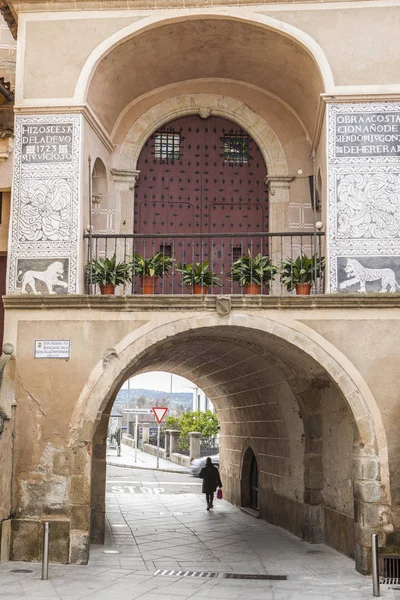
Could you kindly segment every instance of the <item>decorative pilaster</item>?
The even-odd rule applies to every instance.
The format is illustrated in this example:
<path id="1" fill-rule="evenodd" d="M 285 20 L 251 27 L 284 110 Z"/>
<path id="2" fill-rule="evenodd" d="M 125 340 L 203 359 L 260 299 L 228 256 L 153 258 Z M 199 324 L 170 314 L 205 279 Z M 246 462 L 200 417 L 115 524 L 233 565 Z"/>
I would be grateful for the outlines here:
<path id="1" fill-rule="evenodd" d="M 9 252 L 8 293 L 55 294 L 79 293 L 79 279 L 77 275 L 78 255 L 81 245 L 80 206 L 80 176 L 82 116 L 70 114 L 59 115 L 17 116 L 15 123 L 14 173 L 10 245 Z"/>
<path id="2" fill-rule="evenodd" d="M 399 290 L 400 276 L 400 104 L 392 102 L 370 102 L 372 103 L 328 104 L 328 173 L 329 199 L 328 224 L 329 291 L 342 293 L 353 292 L 394 292 Z"/>
<path id="3" fill-rule="evenodd" d="M 122 234 L 132 234 L 134 226 L 134 190 L 140 175 L 140 171 L 134 170 L 123 170 L 111 169 L 111 174 L 115 183 L 116 193 L 116 200 L 117 214 L 119 214 L 119 222 L 116 223 L 116 232 Z"/>
<path id="4" fill-rule="evenodd" d="M 269 192 L 270 218 L 270 226 L 269 228 L 271 232 L 287 231 L 287 219 L 289 199 L 289 193 L 290 185 L 294 178 L 293 176 L 281 175 L 267 175 L 264 180 Z"/>

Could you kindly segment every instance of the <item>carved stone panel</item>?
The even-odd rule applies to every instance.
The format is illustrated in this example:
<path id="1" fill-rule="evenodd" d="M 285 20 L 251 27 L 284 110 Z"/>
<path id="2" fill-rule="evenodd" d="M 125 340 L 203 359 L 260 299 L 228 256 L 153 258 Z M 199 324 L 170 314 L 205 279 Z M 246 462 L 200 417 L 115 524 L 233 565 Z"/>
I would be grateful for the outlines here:
<path id="1" fill-rule="evenodd" d="M 17 116 L 15 131 L 14 174 L 10 254 L 8 284 L 8 293 L 77 293 L 77 268 L 79 237 L 80 144 L 81 126 L 81 117 L 77 115 L 41 115 L 37 116 Z"/>
<path id="2" fill-rule="evenodd" d="M 397 285 L 400 273 L 400 105 L 388 102 L 359 104 L 334 104 L 328 106 L 328 159 L 329 191 L 328 232 L 329 288 L 330 292 L 391 292 L 400 291 Z"/>

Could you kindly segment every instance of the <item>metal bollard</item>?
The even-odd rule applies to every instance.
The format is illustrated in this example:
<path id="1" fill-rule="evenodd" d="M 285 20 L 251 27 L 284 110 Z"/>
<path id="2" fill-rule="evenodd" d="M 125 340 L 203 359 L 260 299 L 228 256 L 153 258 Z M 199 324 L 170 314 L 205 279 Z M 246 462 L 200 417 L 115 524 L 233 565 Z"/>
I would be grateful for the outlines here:
<path id="1" fill-rule="evenodd" d="M 379 569 L 378 550 L 378 534 L 372 534 L 371 537 L 372 562 L 372 570 L 373 592 L 373 597 L 380 597 Z"/>
<path id="2" fill-rule="evenodd" d="M 42 573 L 41 580 L 48 580 L 49 555 L 49 546 L 50 526 L 50 522 L 46 521 L 43 525 L 44 525 L 43 534 L 43 542 L 42 565 Z"/>

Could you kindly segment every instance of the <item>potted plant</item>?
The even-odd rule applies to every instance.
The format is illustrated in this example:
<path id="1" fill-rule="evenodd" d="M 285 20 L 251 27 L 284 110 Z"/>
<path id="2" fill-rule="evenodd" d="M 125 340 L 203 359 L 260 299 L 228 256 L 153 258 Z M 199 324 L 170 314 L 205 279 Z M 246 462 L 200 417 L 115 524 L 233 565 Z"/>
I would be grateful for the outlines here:
<path id="1" fill-rule="evenodd" d="M 216 275 L 212 270 L 207 260 L 203 263 L 195 263 L 181 264 L 177 265 L 177 271 L 182 274 L 182 280 L 184 285 L 193 288 L 193 294 L 207 294 L 207 288 L 215 286 L 221 286 Z"/>
<path id="2" fill-rule="evenodd" d="M 311 290 L 311 284 L 322 275 L 324 268 L 324 257 L 318 257 L 314 255 L 310 257 L 303 253 L 294 259 L 287 259 L 282 263 L 281 272 L 281 280 L 289 292 L 295 289 L 298 295 L 309 295 Z"/>
<path id="3" fill-rule="evenodd" d="M 150 258 L 146 258 L 137 253 L 135 253 L 131 264 L 134 276 L 140 276 L 143 294 L 152 294 L 157 278 L 168 273 L 173 263 L 173 259 L 170 257 L 165 255 L 160 251 Z"/>
<path id="4" fill-rule="evenodd" d="M 261 294 L 261 285 L 268 285 L 278 271 L 278 267 L 272 264 L 271 260 L 268 256 L 264 256 L 260 253 L 253 257 L 249 248 L 248 255 L 240 257 L 233 263 L 228 275 L 231 280 L 239 282 L 242 287 L 244 287 L 245 294 Z"/>
<path id="5" fill-rule="evenodd" d="M 101 294 L 106 295 L 110 295 L 114 294 L 116 286 L 131 281 L 132 271 L 131 265 L 124 262 L 117 263 L 116 258 L 116 254 L 113 257 L 93 260 L 87 265 L 87 274 L 89 279 L 94 283 L 99 285 Z"/>

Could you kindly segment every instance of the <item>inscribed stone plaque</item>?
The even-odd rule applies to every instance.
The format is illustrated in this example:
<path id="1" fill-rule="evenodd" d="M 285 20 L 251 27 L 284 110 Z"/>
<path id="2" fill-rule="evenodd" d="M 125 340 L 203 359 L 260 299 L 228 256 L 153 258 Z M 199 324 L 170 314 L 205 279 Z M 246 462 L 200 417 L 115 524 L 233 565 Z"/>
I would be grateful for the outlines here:
<path id="1" fill-rule="evenodd" d="M 392 111 L 387 113 L 379 112 L 373 113 L 362 111 L 349 113 L 341 112 L 335 113 L 335 153 L 337 157 L 341 155 L 347 157 L 356 156 L 360 157 L 373 156 L 381 157 L 386 156 L 400 156 L 400 114 Z"/>
<path id="2" fill-rule="evenodd" d="M 23 164 L 30 163 L 72 162 L 72 143 L 74 128 L 74 123 L 68 122 L 55 124 L 39 122 L 35 124 L 26 123 L 22 125 L 21 160 Z"/>
<path id="3" fill-rule="evenodd" d="M 388 102 L 381 103 L 333 104 L 328 106 L 328 232 L 329 292 L 391 292 L 400 291 L 398 287 L 400 256 L 400 104 Z"/>

